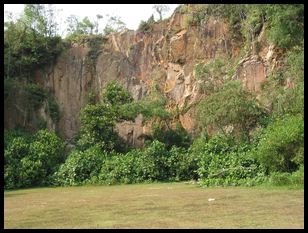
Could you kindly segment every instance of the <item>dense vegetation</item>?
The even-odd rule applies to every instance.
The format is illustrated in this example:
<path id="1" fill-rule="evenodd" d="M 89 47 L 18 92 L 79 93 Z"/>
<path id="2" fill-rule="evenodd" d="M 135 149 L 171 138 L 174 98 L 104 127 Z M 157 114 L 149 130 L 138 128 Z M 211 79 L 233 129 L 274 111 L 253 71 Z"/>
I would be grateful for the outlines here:
<path id="1" fill-rule="evenodd" d="M 196 114 L 199 130 L 197 135 L 190 135 L 179 125 L 174 127 L 172 113 L 165 110 L 166 100 L 158 90 L 153 90 L 150 96 L 139 101 L 133 101 L 132 95 L 116 82 L 109 82 L 104 88 L 98 102 L 94 95 L 89 96 L 89 104 L 80 112 L 81 128 L 75 138 L 73 151 L 64 151 L 64 141 L 55 133 L 47 130 L 45 125 L 41 123 L 41 129 L 34 134 L 24 129 L 5 131 L 4 173 L 5 189 L 35 186 L 55 185 L 108 184 L 162 181 L 199 180 L 200 184 L 205 186 L 222 185 L 253 185 L 269 182 L 278 185 L 288 184 L 303 185 L 304 165 L 304 99 L 304 60 L 303 49 L 304 35 L 303 17 L 304 5 L 227 5 L 197 5 L 195 10 L 188 19 L 188 26 L 192 27 L 202 25 L 209 16 L 221 17 L 229 23 L 234 30 L 234 36 L 247 44 L 254 43 L 262 28 L 266 29 L 266 39 L 282 50 L 282 64 L 271 73 L 264 85 L 259 98 L 244 88 L 237 81 L 226 79 L 219 86 L 214 83 L 223 76 L 232 75 L 231 68 L 223 59 L 217 59 L 208 64 L 200 64 L 196 66 L 196 77 L 200 82 L 200 91 L 208 97 L 202 99 L 196 106 Z M 26 5 L 24 16 L 15 22 L 7 22 L 4 37 L 4 88 L 5 101 L 13 101 L 14 93 L 24 92 L 26 112 L 34 112 L 46 102 L 53 120 L 57 121 L 60 113 L 57 104 L 48 91 L 35 84 L 33 70 L 53 60 L 65 47 L 64 41 L 53 32 L 54 24 L 48 19 L 40 5 Z M 115 130 L 115 124 L 127 120 L 133 120 L 138 114 L 142 114 L 145 120 L 152 123 L 153 134 L 147 139 L 145 149 L 130 148 L 124 143 Z M 72 27 L 67 40 L 93 34 L 98 23 L 92 23 L 86 18 L 81 22 L 71 19 Z M 140 29 L 148 32 L 154 20 L 152 16 L 147 22 L 141 24 Z M 182 13 L 187 13 L 187 7 L 183 6 L 178 10 Z M 121 28 L 121 23 L 117 17 L 112 19 Z M 286 88 L 287 82 L 292 82 L 294 86 Z M 208 129 L 214 129 L 212 134 L 208 134 Z"/>

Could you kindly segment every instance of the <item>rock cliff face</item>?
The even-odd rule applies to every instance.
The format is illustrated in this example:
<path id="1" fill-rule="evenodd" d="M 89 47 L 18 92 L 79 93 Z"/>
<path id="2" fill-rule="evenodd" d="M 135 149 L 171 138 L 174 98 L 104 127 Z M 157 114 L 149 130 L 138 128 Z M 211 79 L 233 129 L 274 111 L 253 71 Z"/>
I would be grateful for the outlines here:
<path id="1" fill-rule="evenodd" d="M 268 71 L 273 63 L 274 51 L 273 47 L 263 43 L 262 49 L 254 54 L 241 55 L 240 52 L 243 46 L 242 42 L 233 40 L 228 25 L 220 19 L 211 18 L 200 26 L 187 26 L 187 19 L 190 15 L 176 12 L 168 19 L 154 24 L 152 32 L 148 33 L 127 30 L 121 33 L 112 34 L 102 38 L 102 42 L 97 52 L 98 57 L 94 60 L 89 59 L 88 54 L 91 48 L 87 42 L 73 45 L 59 57 L 54 65 L 38 71 L 37 78 L 43 86 L 51 90 L 60 108 L 60 119 L 58 125 L 59 131 L 67 138 L 71 138 L 78 130 L 80 126 L 79 117 L 79 112 L 87 103 L 87 97 L 91 91 L 99 96 L 99 92 L 109 80 L 116 80 L 131 92 L 135 100 L 140 99 L 149 93 L 153 85 L 158 85 L 161 91 L 168 99 L 168 108 L 172 109 L 177 107 L 182 111 L 179 116 L 179 120 L 184 128 L 190 131 L 194 131 L 194 103 L 204 97 L 198 92 L 199 84 L 195 76 L 195 65 L 199 63 L 206 64 L 216 58 L 221 57 L 231 62 L 239 60 L 235 74 L 230 79 L 241 79 L 246 87 L 253 91 L 259 92 L 261 83 L 265 80 Z M 149 127 L 142 125 L 142 116 L 138 116 L 135 122 L 124 122 L 117 125 L 117 129 L 122 137 L 136 146 L 142 146 L 142 139 L 141 135 L 149 133 Z"/>

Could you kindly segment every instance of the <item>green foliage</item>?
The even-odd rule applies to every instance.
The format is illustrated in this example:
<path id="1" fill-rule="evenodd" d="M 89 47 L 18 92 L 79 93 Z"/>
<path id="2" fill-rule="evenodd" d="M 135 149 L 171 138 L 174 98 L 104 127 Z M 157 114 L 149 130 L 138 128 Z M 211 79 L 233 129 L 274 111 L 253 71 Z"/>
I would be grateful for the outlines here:
<path id="1" fill-rule="evenodd" d="M 284 118 L 278 119 L 269 125 L 264 131 L 264 133 L 255 152 L 256 157 L 260 162 L 267 170 L 269 172 L 291 172 L 296 170 L 303 163 L 304 159 L 304 122 L 302 116 L 285 116 Z"/>
<path id="2" fill-rule="evenodd" d="M 129 104 L 132 100 L 131 94 L 122 87 L 114 81 L 110 81 L 105 87 L 102 92 L 102 103 L 94 104 L 96 105 L 90 104 L 88 105 L 81 111 L 80 116 L 81 123 L 80 136 L 78 140 L 78 144 L 80 149 L 84 150 L 90 147 L 97 145 L 104 149 L 108 151 L 115 149 L 118 151 L 124 151 L 128 148 L 123 141 L 118 135 L 114 128 L 116 123 L 129 118 L 133 118 L 135 113 L 132 113 L 129 109 Z"/>
<path id="3" fill-rule="evenodd" d="M 143 182 L 144 175 L 139 173 L 139 169 L 140 163 L 138 163 L 142 158 L 142 154 L 137 150 L 133 150 L 125 154 L 112 154 L 112 156 L 109 156 L 102 166 L 98 179 L 100 183 L 107 184 L 126 183 L 130 183 Z M 147 173 L 147 167 L 145 167 L 143 173 Z M 149 166 L 149 162 L 147 165 Z"/>
<path id="4" fill-rule="evenodd" d="M 58 164 L 62 162 L 64 160 L 63 155 L 64 145 L 62 141 L 56 134 L 45 129 L 46 130 L 41 130 L 36 133 L 34 139 L 34 141 L 29 145 L 30 152 L 32 156 L 35 160 L 40 160 L 46 170 L 47 174 L 48 175 L 52 174 L 57 168 Z"/>
<path id="5" fill-rule="evenodd" d="M 106 25 L 104 29 L 104 34 L 107 35 L 111 33 L 119 32 L 125 29 L 126 28 L 126 24 L 119 18 L 121 17 L 115 16 L 111 16 L 108 20 Z"/>
<path id="6" fill-rule="evenodd" d="M 17 80 L 10 78 L 5 78 L 4 81 L 4 101 L 6 101 L 11 98 L 8 97 L 15 97 L 14 95 L 21 87 L 21 83 Z"/>
<path id="7" fill-rule="evenodd" d="M 199 165 L 198 173 L 200 177 L 200 181 L 201 185 L 207 186 L 218 185 L 247 185 L 249 186 L 262 183 L 264 180 L 264 173 L 262 168 L 255 159 L 250 156 L 249 157 L 249 153 L 240 153 L 236 151 L 234 151 L 224 154 L 210 154 L 210 162 L 208 158 L 201 157 Z"/>
<path id="8" fill-rule="evenodd" d="M 188 24 L 191 25 L 200 25 L 208 20 L 211 15 L 225 20 L 230 25 L 232 32 L 232 36 L 238 38 L 246 38 L 247 43 L 255 41 L 263 26 L 266 22 L 267 28 L 267 35 L 269 40 L 282 48 L 289 48 L 303 43 L 304 35 L 304 4 L 197 4 L 191 13 Z"/>
<path id="9" fill-rule="evenodd" d="M 152 32 L 153 28 L 153 23 L 155 23 L 154 17 L 153 15 L 146 21 L 141 20 L 141 21 L 138 27 L 138 31 L 141 31 L 145 33 L 149 33 Z"/>
<path id="10" fill-rule="evenodd" d="M 269 40 L 276 44 L 280 47 L 285 48 L 289 48 L 299 44 L 303 43 L 304 37 L 304 4 L 274 4 L 267 7 L 266 12 L 266 16 L 269 23 L 269 29 L 268 34 Z"/>
<path id="11" fill-rule="evenodd" d="M 167 101 L 166 97 L 164 97 L 161 93 L 154 91 L 152 93 L 136 103 L 135 102 L 135 107 L 139 113 L 143 115 L 145 121 L 150 119 L 154 119 L 167 120 L 170 118 L 170 114 L 164 107 Z"/>
<path id="12" fill-rule="evenodd" d="M 107 83 L 102 93 L 101 103 L 93 105 L 88 105 L 81 111 L 80 118 L 81 122 L 80 137 L 78 141 L 79 148 L 83 150 L 92 146 L 97 145 L 108 151 L 115 149 L 122 152 L 126 150 L 127 146 L 114 130 L 115 124 L 124 120 L 134 120 L 138 113 L 144 114 L 145 118 L 156 116 L 159 117 L 166 117 L 167 113 L 162 106 L 163 103 L 160 97 L 154 100 L 148 100 L 148 99 L 132 103 L 133 99 L 130 93 L 114 81 L 112 81 Z"/>
<path id="13" fill-rule="evenodd" d="M 71 152 L 66 160 L 53 175 L 53 183 L 57 185 L 78 185 L 89 180 L 93 177 L 98 175 L 100 171 L 102 165 L 107 157 L 107 154 L 98 147 L 94 146 L 84 151 L 75 151 Z"/>
<path id="14" fill-rule="evenodd" d="M 34 68 L 53 62 L 56 57 L 63 49 L 61 37 L 55 35 L 55 33 L 47 31 L 54 29 L 44 29 L 45 26 L 40 26 L 47 22 L 38 22 L 38 16 L 42 20 L 43 15 L 32 16 L 25 14 L 15 22 L 13 21 L 6 22 L 5 26 L 6 26 L 4 34 L 4 53 L 5 77 L 15 77 L 32 78 Z"/>
<path id="15" fill-rule="evenodd" d="M 103 41 L 101 36 L 90 36 L 92 37 L 87 37 L 88 41 L 88 45 L 90 49 L 88 52 L 87 57 L 94 61 L 96 61 L 96 60 L 101 53 L 102 52 L 101 45 Z"/>
<path id="16" fill-rule="evenodd" d="M 97 97 L 95 92 L 94 91 L 90 91 L 88 94 L 87 99 L 87 103 L 93 105 L 95 105 L 97 102 Z"/>
<path id="17" fill-rule="evenodd" d="M 190 136 L 184 128 L 179 124 L 178 123 L 175 129 L 165 129 L 159 125 L 154 125 L 152 129 L 153 130 L 152 137 L 154 139 L 166 144 L 167 149 L 169 149 L 173 146 L 188 148 L 191 142 L 191 138 Z"/>
<path id="18" fill-rule="evenodd" d="M 111 108 L 105 105 L 87 105 L 80 113 L 81 126 L 80 133 L 80 138 L 78 142 L 80 149 L 86 149 L 95 145 L 100 145 L 100 147 L 110 151 L 114 148 L 117 143 L 119 139 L 118 135 L 113 129 L 117 119 L 116 112 Z"/>
<path id="19" fill-rule="evenodd" d="M 198 167 L 197 162 L 198 164 L 198 157 L 183 148 L 178 148 L 180 147 L 173 146 L 169 152 L 170 154 L 169 158 L 170 170 L 171 178 L 177 181 L 186 180 L 197 180 L 198 176 L 197 171 Z"/>
<path id="20" fill-rule="evenodd" d="M 263 169 L 255 158 L 249 153 L 250 149 L 247 145 L 236 145 L 232 139 L 223 135 L 217 135 L 208 140 L 203 137 L 196 140 L 189 150 L 197 160 L 197 173 L 200 179 L 200 184 L 204 186 L 229 185 L 254 185 L 264 181 L 264 174 Z"/>
<path id="21" fill-rule="evenodd" d="M 103 165 L 99 177 L 99 182 L 105 184 L 128 183 L 133 183 L 150 181 L 161 180 L 170 180 L 190 178 L 191 176 L 188 165 L 183 154 L 184 153 L 183 149 L 173 148 L 170 153 L 166 148 L 164 144 L 158 141 L 153 141 L 144 151 L 136 149 L 124 154 L 114 154 L 113 156 L 109 156 Z M 181 152 L 183 156 L 177 153 Z M 179 164 L 181 167 L 176 166 Z"/>
<path id="22" fill-rule="evenodd" d="M 11 146 L 12 141 L 16 138 L 20 137 L 24 139 L 28 143 L 32 141 L 33 134 L 22 128 L 18 127 L 17 128 L 9 130 L 4 130 L 4 149 L 5 151 L 10 144 Z"/>
<path id="23" fill-rule="evenodd" d="M 132 102 L 133 99 L 130 93 L 121 86 L 115 81 L 111 81 L 107 83 L 102 93 L 102 102 L 107 105 L 121 105 Z"/>
<path id="24" fill-rule="evenodd" d="M 263 102 L 268 102 L 265 104 L 269 107 L 272 117 L 280 117 L 286 114 L 294 115 L 299 114 L 303 115 L 304 111 L 304 47 L 294 47 L 285 54 L 284 66 L 279 69 L 271 74 L 263 86 L 262 95 Z"/>
<path id="25" fill-rule="evenodd" d="M 84 17 L 81 21 L 76 15 L 70 15 L 66 20 L 66 21 L 68 25 L 67 31 L 68 33 L 66 37 L 66 40 L 71 41 L 80 41 L 80 39 L 88 35 L 92 35 L 93 34 L 93 30 L 95 26 L 95 23 L 90 21 L 88 17 Z"/>
<path id="26" fill-rule="evenodd" d="M 33 83 L 32 83 L 25 85 L 25 89 L 27 93 L 27 98 L 28 98 L 27 102 L 36 110 L 41 107 L 43 103 L 46 98 L 47 94 L 45 90 L 38 85 Z"/>
<path id="27" fill-rule="evenodd" d="M 216 58 L 216 59 L 212 61 L 207 64 L 197 64 L 195 68 L 195 71 L 197 80 L 203 81 L 201 82 L 200 88 L 202 92 L 207 94 L 212 93 L 215 91 L 219 90 L 219 89 L 221 85 L 220 84 L 224 81 L 223 78 L 226 74 L 226 61 L 220 58 Z"/>
<path id="28" fill-rule="evenodd" d="M 39 130 L 42 129 L 46 129 L 47 127 L 47 121 L 41 117 L 38 117 L 38 118 L 37 122 L 38 120 L 37 127 Z"/>
<path id="29" fill-rule="evenodd" d="M 56 101 L 55 100 L 52 96 L 48 96 L 48 107 L 50 116 L 54 122 L 58 122 L 58 121 L 60 117 L 60 112 L 59 107 Z"/>
<path id="30" fill-rule="evenodd" d="M 50 183 L 50 176 L 58 169 L 58 165 L 63 161 L 63 152 L 64 146 L 62 140 L 53 133 L 46 130 L 39 130 L 33 137 L 27 138 L 26 135 L 20 136 L 20 132 L 11 140 L 7 140 L 8 145 L 6 147 L 4 155 L 5 161 L 4 170 L 5 188 L 9 189 L 43 185 Z"/>
<path id="31" fill-rule="evenodd" d="M 226 134 L 226 130 L 225 127 L 231 125 L 238 129 L 238 133 L 235 130 L 231 133 L 236 136 L 236 132 L 240 137 L 247 138 L 249 137 L 249 131 L 254 127 L 255 127 L 259 120 L 264 114 L 264 111 L 258 106 L 257 101 L 254 95 L 243 88 L 240 83 L 235 81 L 232 81 L 225 84 L 222 89 L 215 93 L 203 99 L 197 106 L 197 118 L 200 123 L 203 127 L 213 126 L 219 128 L 222 132 Z"/>
<path id="32" fill-rule="evenodd" d="M 276 172 L 272 172 L 269 178 L 269 179 L 268 183 L 272 185 L 279 186 L 286 186 L 284 185 L 292 186 L 303 187 L 304 185 L 304 167 L 302 164 L 299 169 L 296 171 L 292 173 L 288 173 L 284 172 L 285 173 Z"/>
<path id="33" fill-rule="evenodd" d="M 181 5 L 180 8 L 177 8 L 176 11 L 180 12 L 178 13 L 184 14 L 188 13 L 188 7 L 185 5 Z"/>

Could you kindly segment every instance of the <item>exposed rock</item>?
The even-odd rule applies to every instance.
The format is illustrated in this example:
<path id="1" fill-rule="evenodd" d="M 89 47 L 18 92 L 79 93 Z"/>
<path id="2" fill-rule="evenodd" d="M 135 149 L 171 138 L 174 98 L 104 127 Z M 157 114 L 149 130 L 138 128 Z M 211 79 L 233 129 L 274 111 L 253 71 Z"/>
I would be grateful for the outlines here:
<path id="1" fill-rule="evenodd" d="M 249 89 L 250 90 L 256 92 L 260 92 L 261 88 L 261 84 L 265 81 L 265 76 L 266 72 L 265 71 L 265 67 L 261 61 L 260 61 L 255 57 L 251 57 L 251 58 L 243 60 L 240 66 L 237 71 L 236 76 L 238 78 L 242 80 L 243 85 Z"/>

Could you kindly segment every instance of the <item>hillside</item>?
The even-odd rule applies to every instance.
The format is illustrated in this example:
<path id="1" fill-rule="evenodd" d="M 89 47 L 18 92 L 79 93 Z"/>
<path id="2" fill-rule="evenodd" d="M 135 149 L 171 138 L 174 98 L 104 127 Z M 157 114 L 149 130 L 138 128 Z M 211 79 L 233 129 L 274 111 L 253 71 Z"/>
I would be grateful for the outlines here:
<path id="1" fill-rule="evenodd" d="M 4 35 L 4 113 L 6 176 L 12 188 L 20 180 L 32 180 L 15 186 L 20 187 L 54 182 L 58 184 L 78 184 L 94 179 L 102 179 L 104 183 L 132 183 L 146 180 L 201 179 L 208 185 L 224 182 L 242 184 L 249 178 L 260 180 L 275 172 L 284 172 L 289 175 L 293 172 L 303 173 L 303 161 L 304 55 L 304 5 L 252 5 L 190 4 L 180 5 L 168 19 L 155 21 L 151 16 L 147 22 L 142 22 L 137 32 L 130 30 L 101 34 L 78 31 L 63 39 L 52 30 L 48 20 L 40 14 L 40 6 L 28 4 L 25 8 L 25 13 L 19 20 L 6 23 Z M 81 169 L 79 179 L 72 167 L 81 165 L 84 158 L 85 171 Z M 137 175 L 133 178 L 126 172 L 138 168 Z M 20 173 L 20 179 L 14 173 L 19 166 L 26 171 Z M 92 175 L 101 172 L 102 177 Z M 49 181 L 41 180 L 45 175 Z M 27 174 L 33 168 L 36 172 Z M 112 176 L 113 172 L 122 174 Z"/>

